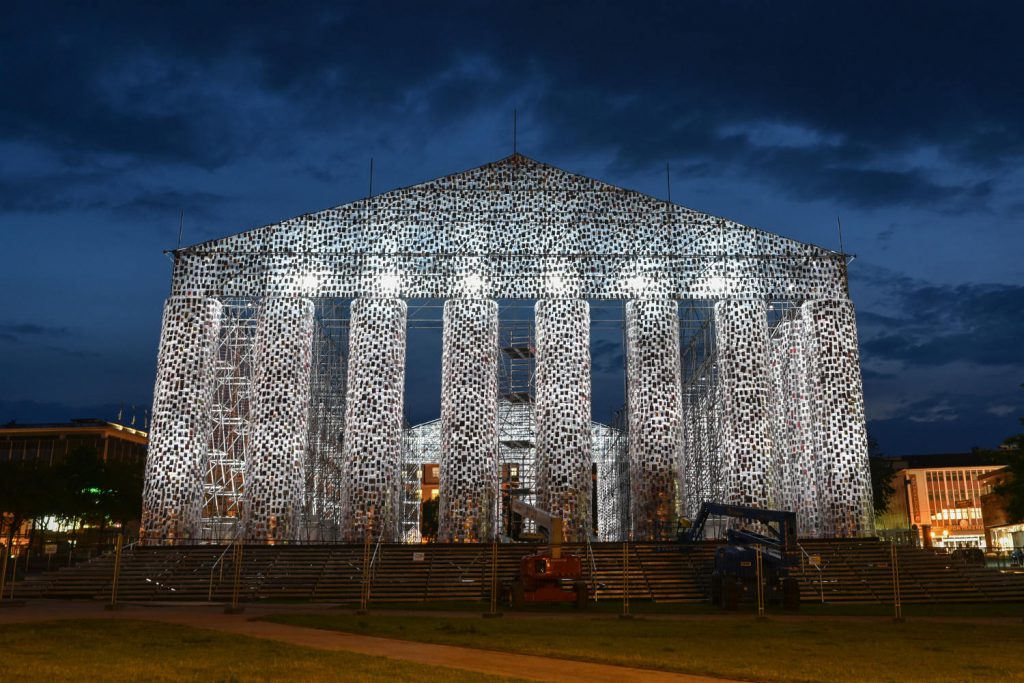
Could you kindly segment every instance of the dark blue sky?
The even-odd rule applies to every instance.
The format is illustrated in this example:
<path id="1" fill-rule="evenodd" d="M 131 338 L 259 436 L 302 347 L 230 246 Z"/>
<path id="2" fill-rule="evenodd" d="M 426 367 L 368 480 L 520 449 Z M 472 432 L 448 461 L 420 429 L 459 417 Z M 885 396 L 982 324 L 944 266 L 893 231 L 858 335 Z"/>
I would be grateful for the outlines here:
<path id="1" fill-rule="evenodd" d="M 383 191 L 493 161 L 511 153 L 511 109 L 519 108 L 519 150 L 544 162 L 663 197 L 665 162 L 671 165 L 675 202 L 836 249 L 836 215 L 842 216 L 846 250 L 859 255 L 851 268 L 852 295 L 858 308 L 870 429 L 887 453 L 954 451 L 995 444 L 1015 430 L 1024 408 L 1024 230 L 1024 40 L 1024 13 L 1011 3 L 768 2 L 560 3 L 355 3 L 351 6 L 272 3 L 41 3 L 5 2 L 0 30 L 0 420 L 36 421 L 114 415 L 120 402 L 147 405 L 152 388 L 162 300 L 169 289 L 169 261 L 160 251 L 176 244 L 179 208 L 185 209 L 184 243 L 193 243 L 360 198 L 366 193 L 368 158 L 376 159 L 375 189 Z M 409 408 L 415 420 L 436 415 L 436 402 L 414 397 Z M 427 339 L 409 365 L 430 367 L 437 345 Z"/>

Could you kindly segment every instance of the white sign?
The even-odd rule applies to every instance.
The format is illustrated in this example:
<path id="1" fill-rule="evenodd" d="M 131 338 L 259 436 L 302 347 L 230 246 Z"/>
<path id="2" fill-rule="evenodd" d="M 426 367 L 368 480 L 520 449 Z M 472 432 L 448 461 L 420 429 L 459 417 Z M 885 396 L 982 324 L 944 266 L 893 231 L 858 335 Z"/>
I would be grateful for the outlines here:
<path id="1" fill-rule="evenodd" d="M 425 561 L 425 552 L 414 552 L 412 555 L 413 562 L 421 562 Z"/>
<path id="2" fill-rule="evenodd" d="M 57 553 L 58 548 L 57 544 L 51 544 L 49 543 L 44 545 L 44 555 L 53 555 Z"/>

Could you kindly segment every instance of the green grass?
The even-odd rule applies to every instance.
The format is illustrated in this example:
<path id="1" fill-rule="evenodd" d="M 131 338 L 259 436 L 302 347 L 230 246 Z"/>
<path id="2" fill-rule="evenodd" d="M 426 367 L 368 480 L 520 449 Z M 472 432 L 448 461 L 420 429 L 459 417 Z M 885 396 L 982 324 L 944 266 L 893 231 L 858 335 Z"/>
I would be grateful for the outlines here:
<path id="1" fill-rule="evenodd" d="M 127 620 L 64 620 L 39 623 L 0 625 L 0 681 L 202 681 L 206 683 L 237 681 L 367 681 L 434 680 L 469 682 L 483 680 L 507 680 L 443 667 L 435 667 L 352 653 L 330 652 L 270 641 L 168 624 Z"/>
<path id="2" fill-rule="evenodd" d="M 920 622 L 894 623 L 890 620 L 842 621 L 823 619 L 758 622 L 751 618 L 670 620 L 650 618 L 625 621 L 596 615 L 574 619 L 509 618 L 494 620 L 466 617 L 319 614 L 268 616 L 275 622 L 436 643 L 441 643 L 700 674 L 766 681 L 965 681 L 1024 680 L 1024 624 L 975 624 Z"/>
<path id="3" fill-rule="evenodd" d="M 992 617 L 1013 617 L 1024 618 L 1024 603 L 1011 603 L 981 603 L 909 604 L 903 606 L 903 615 L 909 617 L 913 616 L 981 618 Z M 370 608 L 373 612 L 385 613 L 389 611 L 462 612 L 478 614 L 488 610 L 488 604 L 480 601 L 430 601 L 428 602 L 371 603 Z M 798 614 L 816 616 L 873 616 L 884 617 L 893 615 L 893 606 L 889 604 L 853 604 L 804 602 Z M 691 615 L 724 614 L 721 609 L 708 603 L 657 603 L 649 601 L 632 601 L 631 612 L 638 615 L 672 614 Z M 560 614 L 578 614 L 571 605 L 550 605 L 539 604 L 527 606 L 517 612 Z M 586 613 L 614 615 L 622 612 L 621 601 L 603 600 L 589 603 Z M 757 611 L 753 604 L 743 604 L 739 613 L 753 614 Z M 774 606 L 768 606 L 769 614 L 792 614 Z M 353 609 L 354 605 L 346 604 L 338 607 L 347 610 Z M 502 605 L 503 610 L 510 609 Z"/>

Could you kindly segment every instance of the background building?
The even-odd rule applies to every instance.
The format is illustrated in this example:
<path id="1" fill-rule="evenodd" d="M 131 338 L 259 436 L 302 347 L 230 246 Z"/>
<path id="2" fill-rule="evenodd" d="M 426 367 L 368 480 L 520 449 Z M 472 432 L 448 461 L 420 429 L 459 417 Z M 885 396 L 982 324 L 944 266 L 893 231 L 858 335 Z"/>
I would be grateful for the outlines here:
<path id="1" fill-rule="evenodd" d="M 1013 480 L 1013 474 L 1008 468 L 1002 467 L 991 471 L 981 477 L 980 482 L 982 488 L 981 507 L 986 539 L 989 549 L 1003 551 L 1024 550 L 1024 521 L 1011 519 L 1007 510 L 1007 496 L 994 490 L 997 487 Z"/>
<path id="2" fill-rule="evenodd" d="M 967 453 L 906 456 L 891 459 L 896 470 L 891 481 L 894 492 L 886 511 L 877 517 L 876 526 L 880 533 L 912 530 L 921 544 L 942 548 L 973 547 L 987 548 L 986 531 L 982 507 L 983 495 L 990 490 L 989 477 L 1003 466 L 981 455 Z"/>
<path id="3" fill-rule="evenodd" d="M 79 419 L 59 424 L 7 424 L 0 427 L 0 542 L 20 548 L 35 542 L 41 555 L 48 548 L 104 544 L 124 528 L 134 535 L 139 523 L 139 506 L 148 442 L 147 432 L 133 426 L 97 419 Z"/>

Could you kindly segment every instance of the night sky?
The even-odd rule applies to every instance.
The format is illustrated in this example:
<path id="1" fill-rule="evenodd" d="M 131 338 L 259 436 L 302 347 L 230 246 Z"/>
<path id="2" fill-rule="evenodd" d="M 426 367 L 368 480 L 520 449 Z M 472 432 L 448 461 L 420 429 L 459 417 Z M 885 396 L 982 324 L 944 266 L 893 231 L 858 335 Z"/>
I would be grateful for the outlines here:
<path id="1" fill-rule="evenodd" d="M 170 289 L 170 261 L 161 251 L 175 246 L 181 208 L 187 245 L 362 198 L 367 192 L 369 158 L 375 160 L 375 192 L 408 185 L 501 159 L 512 152 L 512 110 L 519 111 L 519 151 L 546 163 L 661 197 L 666 195 L 665 164 L 671 164 L 674 202 L 837 250 L 836 216 L 841 217 L 860 329 L 869 430 L 889 454 L 949 452 L 994 445 L 1016 430 L 1024 407 L 1024 171 L 1024 13 L 1011 3 L 664 2 L 570 3 L 341 3 L 318 10 L 310 3 L 69 3 L 8 1 L 0 15 L 0 421 L 32 422 L 115 416 L 120 404 L 147 406 L 151 398 L 162 302 Z M 411 337 L 410 377 L 423 380 L 407 399 L 413 422 L 437 417 L 437 340 L 420 330 Z M 620 348 L 595 343 L 595 389 L 621 382 Z M 616 400 L 614 393 L 595 395 L 594 417 L 605 421 Z"/>

